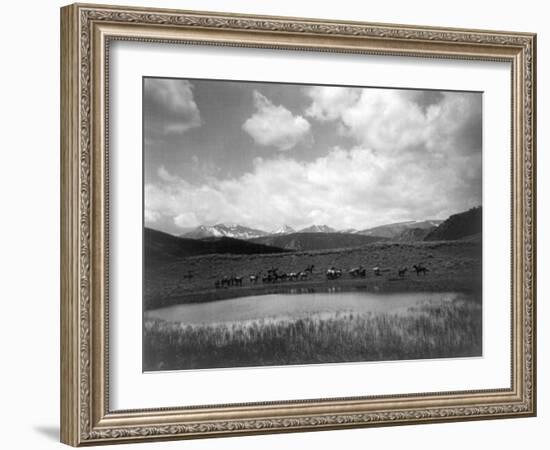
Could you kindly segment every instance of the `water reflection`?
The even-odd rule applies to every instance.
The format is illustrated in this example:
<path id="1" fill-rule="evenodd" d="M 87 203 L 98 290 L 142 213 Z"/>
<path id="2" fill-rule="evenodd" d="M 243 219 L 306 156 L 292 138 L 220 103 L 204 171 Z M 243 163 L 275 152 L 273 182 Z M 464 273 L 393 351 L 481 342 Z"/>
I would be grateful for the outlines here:
<path id="1" fill-rule="evenodd" d="M 362 314 L 381 313 L 400 314 L 407 311 L 412 307 L 428 302 L 440 302 L 452 301 L 460 294 L 445 292 L 421 292 L 399 293 L 356 291 L 342 291 L 342 287 L 332 287 L 319 292 L 312 288 L 291 288 L 271 294 L 245 297 L 201 303 L 194 303 L 171 306 L 145 312 L 145 318 L 161 319 L 189 324 L 237 322 L 241 321 L 262 320 L 294 319 L 306 317 L 324 317 L 342 314 Z"/>

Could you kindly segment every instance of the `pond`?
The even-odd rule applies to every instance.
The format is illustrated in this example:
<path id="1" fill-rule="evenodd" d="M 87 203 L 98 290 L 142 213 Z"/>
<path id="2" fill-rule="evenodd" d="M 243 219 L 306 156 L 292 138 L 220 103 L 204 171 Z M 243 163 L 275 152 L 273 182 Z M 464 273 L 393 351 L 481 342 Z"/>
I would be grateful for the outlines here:
<path id="1" fill-rule="evenodd" d="M 428 303 L 439 303 L 452 301 L 461 294 L 445 292 L 376 293 L 364 291 L 355 291 L 351 292 L 330 292 L 282 293 L 243 297 L 204 303 L 183 304 L 145 311 L 145 319 L 159 319 L 193 325 L 204 324 L 214 324 L 263 320 L 273 321 L 314 317 L 324 318 L 344 314 L 378 314 L 382 313 L 395 314 L 403 314 L 408 312 L 409 308 Z"/>

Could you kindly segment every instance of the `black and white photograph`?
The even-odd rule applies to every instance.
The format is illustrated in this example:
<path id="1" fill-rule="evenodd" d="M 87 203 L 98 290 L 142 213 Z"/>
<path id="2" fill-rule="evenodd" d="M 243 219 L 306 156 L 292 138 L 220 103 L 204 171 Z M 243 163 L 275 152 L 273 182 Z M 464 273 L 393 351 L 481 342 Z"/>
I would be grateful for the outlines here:
<path id="1" fill-rule="evenodd" d="M 225 80 L 143 77 L 143 371 L 154 371 L 347 363 L 444 358 L 483 357 L 482 302 L 482 92 L 422 90 L 409 87 L 336 86 Z"/>

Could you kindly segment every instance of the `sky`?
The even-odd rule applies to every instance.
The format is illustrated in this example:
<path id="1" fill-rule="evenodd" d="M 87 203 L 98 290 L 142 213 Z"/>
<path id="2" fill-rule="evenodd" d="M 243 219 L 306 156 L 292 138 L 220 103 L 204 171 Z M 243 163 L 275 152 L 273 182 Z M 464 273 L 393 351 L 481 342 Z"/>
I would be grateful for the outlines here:
<path id="1" fill-rule="evenodd" d="M 467 92 L 248 82 L 144 77 L 143 88 L 144 225 L 177 235 L 203 224 L 234 223 L 267 231 L 275 230 L 285 224 L 298 229 L 314 224 L 327 225 L 339 230 L 352 228 L 361 230 L 380 225 L 409 220 L 442 219 L 482 203 L 482 93 Z"/>

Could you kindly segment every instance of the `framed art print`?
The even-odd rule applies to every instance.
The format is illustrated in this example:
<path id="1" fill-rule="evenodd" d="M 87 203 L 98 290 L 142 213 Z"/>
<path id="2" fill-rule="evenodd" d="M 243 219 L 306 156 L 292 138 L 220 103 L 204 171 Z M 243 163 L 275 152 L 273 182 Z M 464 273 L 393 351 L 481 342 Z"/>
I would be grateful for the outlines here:
<path id="1" fill-rule="evenodd" d="M 535 288 L 535 62 L 536 42 L 533 34 L 104 6 L 74 5 L 61 8 L 62 168 L 62 442 L 78 445 L 495 418 L 531 416 L 536 413 Z"/>

